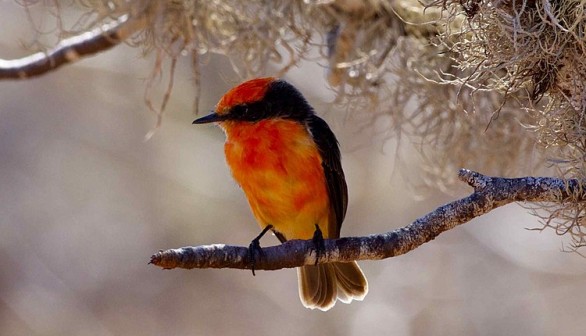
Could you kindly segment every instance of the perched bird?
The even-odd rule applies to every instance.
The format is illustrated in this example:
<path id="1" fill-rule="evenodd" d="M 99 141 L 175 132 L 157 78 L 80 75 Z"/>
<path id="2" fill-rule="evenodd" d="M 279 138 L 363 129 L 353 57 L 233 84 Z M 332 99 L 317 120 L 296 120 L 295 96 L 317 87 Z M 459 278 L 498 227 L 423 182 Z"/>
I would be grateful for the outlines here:
<path id="1" fill-rule="evenodd" d="M 231 89 L 221 98 L 213 113 L 195 120 L 193 124 L 217 123 L 226 133 L 225 156 L 233 176 L 245 193 L 254 216 L 265 233 L 270 228 L 281 242 L 293 239 L 313 239 L 315 233 L 321 231 L 324 238 L 338 238 L 347 207 L 347 186 L 342 168 L 337 139 L 324 120 L 316 116 L 313 109 L 299 91 L 286 81 L 270 77 L 250 80 Z M 334 305 L 337 299 L 345 303 L 355 300 L 362 300 L 368 292 L 367 280 L 356 262 L 320 264 L 298 268 L 299 291 L 300 299 L 305 307 L 326 311 Z"/>

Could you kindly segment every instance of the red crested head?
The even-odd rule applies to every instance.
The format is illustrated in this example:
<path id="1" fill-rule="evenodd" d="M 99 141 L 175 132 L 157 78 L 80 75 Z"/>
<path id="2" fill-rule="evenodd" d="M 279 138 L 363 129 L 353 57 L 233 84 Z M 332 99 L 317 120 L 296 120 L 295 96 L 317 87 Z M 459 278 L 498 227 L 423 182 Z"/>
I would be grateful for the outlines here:
<path id="1" fill-rule="evenodd" d="M 293 120 L 304 121 L 310 116 L 314 115 L 314 111 L 299 91 L 292 85 L 285 81 L 272 77 L 266 77 L 249 80 L 231 89 L 221 98 L 212 114 L 198 119 L 192 123 L 197 124 L 230 121 L 253 122 L 269 118 L 280 118 Z"/>
<path id="2" fill-rule="evenodd" d="M 254 103 L 262 100 L 265 96 L 270 84 L 274 82 L 277 79 L 273 77 L 265 77 L 263 78 L 257 78 L 242 83 L 228 91 L 220 100 L 216 106 L 216 113 L 220 115 L 229 113 L 230 109 L 236 106 L 246 104 Z"/>

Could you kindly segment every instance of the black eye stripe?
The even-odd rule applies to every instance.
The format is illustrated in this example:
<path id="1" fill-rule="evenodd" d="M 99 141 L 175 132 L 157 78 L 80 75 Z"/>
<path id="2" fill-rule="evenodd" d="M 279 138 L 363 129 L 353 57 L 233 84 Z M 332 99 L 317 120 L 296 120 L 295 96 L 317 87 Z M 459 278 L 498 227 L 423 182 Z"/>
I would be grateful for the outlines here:
<path id="1" fill-rule="evenodd" d="M 229 114 L 230 115 L 230 119 L 246 121 L 256 121 L 270 116 L 270 105 L 265 102 L 255 102 L 257 103 L 244 104 L 238 105 L 232 108 Z"/>
<path id="2" fill-rule="evenodd" d="M 314 114 L 313 110 L 300 92 L 291 85 L 285 81 L 277 80 L 271 84 L 264 97 L 261 101 L 237 105 L 231 108 L 229 113 L 227 119 L 246 121 L 256 121 L 271 117 L 276 117 L 304 121 L 310 116 Z"/>
<path id="3" fill-rule="evenodd" d="M 238 105 L 232 108 L 230 112 L 230 115 L 236 118 L 243 117 L 247 115 L 249 111 L 249 107 L 248 106 L 243 104 L 244 105 Z"/>

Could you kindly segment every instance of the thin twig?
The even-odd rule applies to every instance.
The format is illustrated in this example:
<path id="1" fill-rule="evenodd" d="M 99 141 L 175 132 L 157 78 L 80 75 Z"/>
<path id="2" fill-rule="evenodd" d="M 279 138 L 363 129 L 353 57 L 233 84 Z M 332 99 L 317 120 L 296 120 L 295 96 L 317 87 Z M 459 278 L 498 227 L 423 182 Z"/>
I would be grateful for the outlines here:
<path id="1" fill-rule="evenodd" d="M 132 35 L 146 26 L 146 20 L 142 17 L 131 17 L 124 15 L 117 20 L 88 32 L 62 40 L 52 49 L 46 52 L 39 52 L 19 59 L 9 60 L 0 59 L 0 79 L 26 79 L 42 75 L 58 68 L 66 64 L 75 62 L 85 56 L 94 55 L 98 53 L 109 49 L 119 44 L 124 41 Z"/>
<path id="2" fill-rule="evenodd" d="M 514 202 L 550 202 L 559 203 L 569 198 L 580 186 L 579 181 L 545 177 L 534 177 L 512 178 L 490 177 L 462 168 L 459 173 L 459 179 L 474 188 L 474 192 L 469 196 L 444 205 L 422 217 L 407 226 L 390 232 L 362 237 L 352 237 L 325 240 L 325 252 L 320 254 L 320 263 L 339 262 L 348 262 L 356 260 L 378 260 L 404 254 L 435 238 L 441 233 L 489 212 L 498 207 Z M 158 252 L 151 257 L 150 263 L 166 269 L 177 268 L 191 269 L 196 268 L 225 268 L 250 269 L 248 249 L 244 247 L 216 244 L 211 245 L 173 249 Z M 292 240 L 278 246 L 263 248 L 261 257 L 255 261 L 255 270 L 273 270 L 316 264 L 314 246 L 312 240 Z"/>

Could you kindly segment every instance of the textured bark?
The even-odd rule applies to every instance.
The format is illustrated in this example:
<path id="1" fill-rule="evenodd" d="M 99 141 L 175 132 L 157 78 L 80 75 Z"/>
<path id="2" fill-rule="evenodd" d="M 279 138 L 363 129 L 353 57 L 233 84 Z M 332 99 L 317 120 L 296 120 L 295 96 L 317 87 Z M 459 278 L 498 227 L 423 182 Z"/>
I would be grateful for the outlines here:
<path id="1" fill-rule="evenodd" d="M 474 192 L 469 196 L 444 205 L 404 227 L 385 233 L 359 237 L 350 237 L 325 240 L 325 250 L 320 256 L 319 263 L 336 262 L 347 262 L 357 260 L 378 260 L 404 254 L 435 238 L 441 233 L 489 212 L 494 209 L 513 202 L 545 202 L 560 203 L 572 197 L 573 201 L 584 201 L 580 181 L 545 177 L 504 178 L 498 177 L 489 177 L 473 171 L 462 169 L 459 173 L 459 178 L 474 188 Z M 224 268 L 251 269 L 248 247 L 215 244 L 195 247 L 186 247 L 158 252 L 151 257 L 150 263 L 166 269 L 179 268 L 189 269 L 196 268 Z M 313 242 L 309 240 L 291 240 L 281 245 L 263 248 L 261 254 L 256 253 L 255 270 L 274 270 L 315 264 L 316 256 Z"/>

